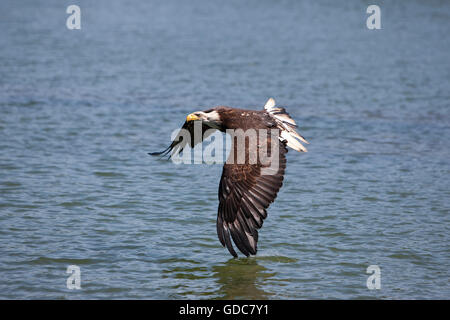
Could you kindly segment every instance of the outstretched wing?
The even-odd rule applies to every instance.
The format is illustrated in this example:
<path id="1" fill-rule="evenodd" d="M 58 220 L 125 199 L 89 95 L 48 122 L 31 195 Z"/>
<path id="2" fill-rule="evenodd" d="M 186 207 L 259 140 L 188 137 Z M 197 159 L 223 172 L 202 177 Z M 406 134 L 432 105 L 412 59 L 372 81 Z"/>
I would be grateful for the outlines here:
<path id="1" fill-rule="evenodd" d="M 211 135 L 214 130 L 207 130 L 212 128 L 203 123 L 200 124 L 200 121 L 185 121 L 185 122 L 177 135 L 168 148 L 160 152 L 156 152 L 148 153 L 150 155 L 163 157 L 169 154 L 169 158 L 173 155 L 177 154 L 183 151 L 188 144 L 192 148 L 197 144 L 201 142 L 210 135 Z M 196 135 L 194 131 L 196 125 L 201 125 L 201 135 Z M 182 130 L 187 130 L 188 134 L 182 134 Z"/>
<path id="2" fill-rule="evenodd" d="M 263 164 L 259 161 L 255 164 L 229 164 L 228 162 L 224 165 L 219 188 L 219 204 L 217 220 L 217 231 L 219 239 L 222 245 L 226 247 L 233 256 L 238 257 L 231 242 L 230 236 L 237 247 L 244 255 L 248 256 L 257 252 L 258 230 L 263 226 L 263 221 L 267 216 L 266 210 L 275 199 L 279 190 L 282 186 L 283 178 L 286 166 L 286 160 L 285 155 L 287 152 L 286 144 L 277 139 L 276 143 L 279 150 L 277 159 L 278 165 L 273 167 L 273 162 Z"/>

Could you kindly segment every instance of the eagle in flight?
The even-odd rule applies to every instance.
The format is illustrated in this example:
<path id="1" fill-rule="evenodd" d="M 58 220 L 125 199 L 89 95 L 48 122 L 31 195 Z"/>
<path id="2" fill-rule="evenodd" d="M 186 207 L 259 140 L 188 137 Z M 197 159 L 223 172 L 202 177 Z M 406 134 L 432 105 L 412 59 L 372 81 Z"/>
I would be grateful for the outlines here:
<path id="1" fill-rule="evenodd" d="M 230 156 L 224 165 L 218 192 L 219 202 L 217 219 L 216 223 L 218 237 L 221 243 L 235 258 L 238 256 L 232 245 L 231 238 L 239 250 L 246 256 L 257 254 L 258 230 L 263 226 L 263 221 L 267 216 L 267 208 L 275 199 L 282 184 L 286 166 L 286 160 L 287 146 L 299 152 L 308 152 L 300 142 L 308 143 L 305 138 L 296 132 L 297 127 L 296 123 L 289 115 L 284 108 L 276 107 L 274 99 L 270 98 L 265 105 L 263 110 L 249 110 L 220 106 L 204 111 L 198 111 L 188 115 L 184 124 L 181 129 L 190 134 L 188 139 L 179 134 L 173 141 L 168 148 L 161 152 L 149 153 L 151 155 L 173 155 L 181 153 L 188 144 L 191 148 L 211 134 L 212 129 L 227 133 L 255 131 L 268 133 L 258 135 L 256 143 L 241 139 L 235 134 L 232 140 Z M 201 137 L 196 137 L 194 133 L 194 123 L 201 124 Z M 265 151 L 269 156 L 263 158 L 259 156 Z M 239 155 L 245 156 L 238 159 Z"/>

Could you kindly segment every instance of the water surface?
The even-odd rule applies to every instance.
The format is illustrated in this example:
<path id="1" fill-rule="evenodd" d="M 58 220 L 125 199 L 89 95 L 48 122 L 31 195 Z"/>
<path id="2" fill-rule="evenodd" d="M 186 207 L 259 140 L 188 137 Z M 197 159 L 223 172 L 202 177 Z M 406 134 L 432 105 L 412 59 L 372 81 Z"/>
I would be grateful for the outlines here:
<path id="1" fill-rule="evenodd" d="M 0 298 L 11 299 L 192 299 L 331 299 L 450 298 L 449 274 L 450 146 L 450 63 L 449 59 L 450 5 L 444 1 L 409 1 L 381 2 L 382 30 L 368 30 L 365 23 L 368 1 L 188 1 L 76 1 L 82 12 L 82 30 L 68 30 L 65 25 L 67 1 L 22 1 L 1 0 L 0 8 Z M 259 109 L 271 95 L 300 123 L 300 132 L 311 142 L 307 155 L 290 151 L 284 185 L 261 230 L 257 257 L 233 259 L 217 240 L 215 224 L 221 165 L 178 165 L 148 157 L 147 152 L 160 150 L 168 144 L 171 132 L 181 126 L 187 113 L 220 105 Z M 66 267 L 77 264 L 81 269 L 81 290 L 66 289 Z M 378 265 L 381 269 L 381 290 L 367 290 L 367 266 Z"/>

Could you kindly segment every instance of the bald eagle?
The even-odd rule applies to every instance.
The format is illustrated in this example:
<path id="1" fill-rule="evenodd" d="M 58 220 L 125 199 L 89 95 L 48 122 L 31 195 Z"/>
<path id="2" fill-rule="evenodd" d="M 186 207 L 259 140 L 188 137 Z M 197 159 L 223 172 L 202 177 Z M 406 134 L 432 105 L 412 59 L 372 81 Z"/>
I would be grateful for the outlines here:
<path id="1" fill-rule="evenodd" d="M 239 147 L 235 136 L 232 142 L 230 156 L 224 165 L 218 192 L 219 202 L 217 219 L 216 224 L 218 237 L 222 245 L 227 248 L 231 255 L 236 258 L 238 256 L 232 245 L 231 238 L 239 250 L 246 256 L 257 254 L 258 230 L 263 226 L 263 221 L 267 216 L 267 208 L 275 199 L 282 184 L 286 166 L 286 160 L 287 146 L 299 152 L 308 151 L 299 141 L 309 144 L 301 135 L 296 132 L 297 127 L 296 123 L 289 115 L 284 108 L 276 107 L 274 99 L 270 98 L 262 110 L 256 111 L 220 106 L 204 111 L 198 111 L 188 115 L 182 129 L 186 130 L 191 133 L 190 138 L 183 138 L 179 135 L 175 138 L 168 148 L 160 152 L 148 153 L 152 155 L 158 155 L 179 154 L 188 145 L 192 148 L 206 137 L 208 129 L 213 129 L 228 133 L 232 130 L 243 129 L 239 132 L 245 132 L 250 129 L 258 130 L 275 131 L 276 135 L 265 134 L 258 136 L 256 144 L 244 139 L 244 147 Z M 258 155 L 263 147 L 267 150 L 272 150 L 273 157 L 263 162 Z M 200 138 L 194 136 L 194 123 L 201 124 L 202 134 Z M 240 154 L 245 154 L 244 161 L 238 162 L 235 157 Z M 273 166 L 276 161 L 277 165 Z"/>

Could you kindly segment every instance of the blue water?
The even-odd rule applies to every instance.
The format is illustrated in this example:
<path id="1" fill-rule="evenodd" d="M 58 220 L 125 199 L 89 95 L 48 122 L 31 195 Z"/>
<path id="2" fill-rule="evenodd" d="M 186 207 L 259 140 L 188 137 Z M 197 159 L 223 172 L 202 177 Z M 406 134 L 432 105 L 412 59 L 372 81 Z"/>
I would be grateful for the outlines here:
<path id="1" fill-rule="evenodd" d="M 450 3 L 445 1 L 380 1 L 382 30 L 367 30 L 366 23 L 368 1 L 104 1 L 0 1 L 0 298 L 9 299 L 192 299 L 314 299 L 405 299 L 428 298 L 449 299 L 450 153 Z M 168 145 L 172 131 L 180 127 L 188 113 L 220 105 L 260 110 L 268 97 L 274 97 L 300 125 L 300 131 L 310 142 L 306 155 L 290 150 L 284 184 L 261 230 L 257 257 L 233 259 L 219 243 L 216 233 L 217 192 L 222 165 L 178 165 L 148 157 L 147 152 L 161 150 Z M 81 30 L 66 29 L 66 7 L 72 3 L 81 7 Z M 369 290 L 366 285 L 368 265 L 378 265 L 381 270 L 381 290 Z M 68 265 L 81 267 L 81 290 L 70 290 L 66 286 Z"/>

